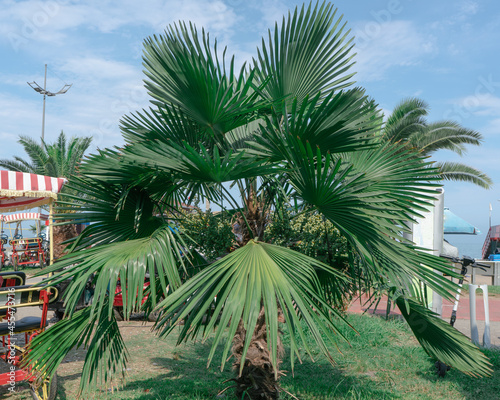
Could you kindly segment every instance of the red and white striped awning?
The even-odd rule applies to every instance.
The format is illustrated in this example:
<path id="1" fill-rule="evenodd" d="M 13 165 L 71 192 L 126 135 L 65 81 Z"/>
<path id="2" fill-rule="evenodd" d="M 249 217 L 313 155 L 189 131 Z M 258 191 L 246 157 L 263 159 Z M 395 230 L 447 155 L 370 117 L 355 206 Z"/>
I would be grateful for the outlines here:
<path id="1" fill-rule="evenodd" d="M 53 199 L 57 199 L 57 195 L 67 181 L 65 178 L 56 178 L 33 174 L 11 171 L 0 170 L 0 212 L 9 212 L 32 208 L 48 203 Z"/>
<path id="2" fill-rule="evenodd" d="M 6 223 L 10 223 L 28 220 L 40 220 L 44 221 L 48 219 L 49 216 L 47 214 L 35 213 L 15 213 L 17 214 L 2 215 L 0 219 L 1 219 Z"/>

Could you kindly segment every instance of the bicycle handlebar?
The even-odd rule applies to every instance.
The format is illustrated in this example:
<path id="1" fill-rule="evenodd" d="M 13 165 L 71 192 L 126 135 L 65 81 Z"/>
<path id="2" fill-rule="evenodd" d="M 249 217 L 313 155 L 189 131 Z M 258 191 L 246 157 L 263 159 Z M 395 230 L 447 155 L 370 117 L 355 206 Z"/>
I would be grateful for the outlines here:
<path id="1" fill-rule="evenodd" d="M 475 259 L 471 257 L 467 256 L 463 256 L 462 258 L 451 257 L 446 255 L 441 254 L 440 257 L 448 259 L 456 263 L 460 263 L 463 266 L 477 268 L 479 268 L 485 271 L 487 270 L 484 268 L 491 268 L 491 265 L 479 263 L 477 263 Z"/>

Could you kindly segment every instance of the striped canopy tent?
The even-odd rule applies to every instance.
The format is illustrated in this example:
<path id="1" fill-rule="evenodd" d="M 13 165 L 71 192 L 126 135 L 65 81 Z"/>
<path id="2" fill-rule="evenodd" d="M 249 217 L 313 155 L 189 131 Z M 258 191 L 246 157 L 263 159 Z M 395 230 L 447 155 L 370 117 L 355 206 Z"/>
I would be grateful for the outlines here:
<path id="1" fill-rule="evenodd" d="M 52 203 L 56 200 L 58 195 L 67 181 L 65 178 L 55 178 L 34 174 L 11 171 L 0 170 L 0 213 L 19 211 L 33 208 L 44 205 L 49 205 L 49 229 L 50 251 L 50 265 L 52 262 L 53 244 L 52 215 Z M 10 217 L 6 214 L 5 218 Z"/>
<path id="2" fill-rule="evenodd" d="M 57 198 L 58 194 L 67 180 L 64 178 L 56 178 L 33 174 L 11 171 L 6 171 L 2 170 L 0 173 L 0 213 L 18 211 L 32 208 L 50 203 Z"/>
<path id="3" fill-rule="evenodd" d="M 6 215 L 2 215 L 1 218 L 5 223 L 13 223 L 21 221 L 30 220 L 34 220 L 47 221 L 49 217 L 47 214 L 35 213 L 26 212 L 24 213 L 19 213 Z"/>

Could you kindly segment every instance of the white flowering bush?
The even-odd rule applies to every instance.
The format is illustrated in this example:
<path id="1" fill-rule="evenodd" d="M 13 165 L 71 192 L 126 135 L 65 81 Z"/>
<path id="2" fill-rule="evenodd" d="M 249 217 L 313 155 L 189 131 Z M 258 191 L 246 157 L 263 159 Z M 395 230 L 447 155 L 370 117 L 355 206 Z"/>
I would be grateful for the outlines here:
<path id="1" fill-rule="evenodd" d="M 319 214 L 304 214 L 293 217 L 290 212 L 285 212 L 280 215 L 274 214 L 272 218 L 272 222 L 266 227 L 266 239 L 275 244 L 292 248 L 299 252 L 315 258 L 338 268 L 343 269 L 347 266 L 348 248 L 347 240 L 342 236 L 337 228 L 329 221 L 325 219 Z"/>
<path id="2" fill-rule="evenodd" d="M 189 232 L 189 237 L 193 240 L 192 247 L 202 254 L 208 261 L 212 261 L 228 253 L 234 245 L 234 236 L 229 218 L 223 213 L 215 214 L 210 211 L 204 212 L 199 211 L 195 213 L 186 215 L 181 221 L 180 226 L 182 232 Z"/>

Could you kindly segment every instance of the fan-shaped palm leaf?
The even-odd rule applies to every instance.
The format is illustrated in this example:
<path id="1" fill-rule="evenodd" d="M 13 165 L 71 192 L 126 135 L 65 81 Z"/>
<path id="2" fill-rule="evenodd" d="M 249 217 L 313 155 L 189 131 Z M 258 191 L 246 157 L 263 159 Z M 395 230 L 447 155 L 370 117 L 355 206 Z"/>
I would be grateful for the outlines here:
<path id="1" fill-rule="evenodd" d="M 262 90 L 273 102 L 280 101 L 284 98 L 296 99 L 299 106 L 306 97 L 312 97 L 320 93 L 324 96 L 351 85 L 350 78 L 355 74 L 347 72 L 352 65 L 351 60 L 353 56 L 350 52 L 353 46 L 352 38 L 348 38 L 350 31 L 344 31 L 345 24 L 341 25 L 342 17 L 335 19 L 336 11 L 330 3 L 323 2 L 314 6 L 310 3 L 308 8 L 304 4 L 300 10 L 297 6 L 292 15 L 289 14 L 287 19 L 283 18 L 280 30 L 277 23 L 273 32 L 269 31 L 267 44 L 262 39 L 262 48 L 258 50 L 258 60 L 253 60 L 256 71 L 256 77 L 260 83 L 268 82 Z"/>
<path id="2" fill-rule="evenodd" d="M 194 25 L 179 24 L 179 26 L 170 26 L 164 34 L 145 41 L 144 62 L 147 78 L 146 87 L 151 95 L 157 100 L 152 102 L 160 108 L 172 105 L 188 116 L 212 135 L 215 142 L 222 142 L 222 134 L 246 123 L 248 115 L 265 106 L 266 102 L 258 101 L 259 93 L 253 82 L 253 72 L 247 74 L 243 65 L 238 75 L 234 71 L 234 57 L 231 61 L 227 71 L 225 61 L 225 50 L 220 62 L 217 53 L 217 45 L 211 48 L 208 34 L 203 30 L 200 38 Z"/>
<path id="3" fill-rule="evenodd" d="M 321 351 L 333 362 L 323 336 L 331 343 L 336 343 L 332 333 L 340 334 L 335 325 L 331 321 L 330 314 L 340 316 L 337 311 L 324 302 L 321 285 L 318 280 L 315 269 L 319 269 L 325 271 L 338 280 L 343 280 L 342 276 L 330 267 L 314 259 L 288 249 L 252 240 L 246 245 L 213 264 L 188 281 L 159 305 L 164 313 L 154 328 L 160 331 L 160 335 L 167 335 L 175 328 L 178 321 L 186 320 L 179 335 L 178 342 L 194 337 L 203 329 L 203 339 L 207 338 L 215 327 L 215 336 L 209 357 L 210 363 L 228 325 L 228 336 L 233 338 L 241 320 L 247 332 L 253 332 L 262 305 L 264 311 L 269 340 L 269 348 L 273 365 L 277 364 L 278 311 L 282 312 L 291 337 L 292 368 L 294 356 L 299 356 L 298 350 L 299 340 L 312 358 L 312 353 L 304 338 L 305 333 L 300 320 L 304 321 Z M 232 341 L 226 341 L 222 357 L 222 367 L 224 366 Z M 252 337 L 247 334 L 242 357 L 241 369 Z M 203 327 L 203 317 L 208 313 L 218 317 L 211 318 L 207 325 Z"/>
<path id="4" fill-rule="evenodd" d="M 180 237 L 172 232 L 169 225 L 165 224 L 146 237 L 125 241 L 101 245 L 67 255 L 44 272 L 54 272 L 62 268 L 66 269 L 53 274 L 46 282 L 55 284 L 63 281 L 71 276 L 75 277 L 68 286 L 65 296 L 68 315 L 72 313 L 89 279 L 94 281 L 95 286 L 94 299 L 91 307 L 94 312 L 98 312 L 106 301 L 110 299 L 108 311 L 112 315 L 112 305 L 118 280 L 120 280 L 122 287 L 127 289 L 127 293 L 123 296 L 124 310 L 127 316 L 141 304 L 143 298 L 144 278 L 146 273 L 153 277 L 157 275 L 161 278 L 161 288 L 155 288 L 152 279 L 151 288 L 152 297 L 156 298 L 157 290 L 165 296 L 169 283 L 174 289 L 180 285 L 180 278 L 179 271 L 186 261 L 183 256 L 185 245 Z"/>
<path id="5" fill-rule="evenodd" d="M 30 355 L 35 357 L 23 359 L 23 365 L 33 366 L 37 372 L 51 377 L 71 349 L 83 347 L 87 350 L 81 378 L 80 393 L 96 384 L 111 384 L 114 380 L 125 378 L 126 364 L 128 357 L 124 342 L 114 316 L 108 318 L 108 308 L 106 303 L 99 311 L 101 313 L 92 313 L 90 308 L 86 308 L 77 312 L 70 318 L 64 319 L 32 340 L 29 345 Z"/>

